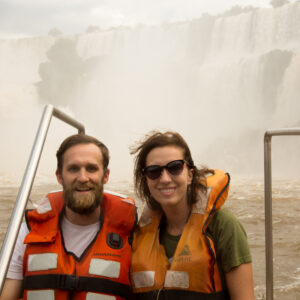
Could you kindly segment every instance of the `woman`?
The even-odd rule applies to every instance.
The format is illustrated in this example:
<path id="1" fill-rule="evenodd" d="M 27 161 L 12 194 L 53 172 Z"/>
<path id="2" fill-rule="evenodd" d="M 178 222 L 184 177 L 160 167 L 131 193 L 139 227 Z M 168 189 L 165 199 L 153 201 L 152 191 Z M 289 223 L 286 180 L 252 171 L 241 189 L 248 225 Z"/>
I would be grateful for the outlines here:
<path id="1" fill-rule="evenodd" d="M 241 225 L 229 211 L 221 208 L 227 197 L 229 186 L 229 175 L 221 171 L 205 169 L 198 170 L 193 161 L 188 145 L 178 133 L 172 132 L 152 132 L 143 142 L 133 149 L 132 154 L 136 154 L 134 175 L 135 187 L 138 196 L 147 203 L 138 224 L 133 243 L 131 278 L 135 299 L 233 299 L 243 300 L 254 299 L 253 278 L 251 257 L 245 232 Z"/>

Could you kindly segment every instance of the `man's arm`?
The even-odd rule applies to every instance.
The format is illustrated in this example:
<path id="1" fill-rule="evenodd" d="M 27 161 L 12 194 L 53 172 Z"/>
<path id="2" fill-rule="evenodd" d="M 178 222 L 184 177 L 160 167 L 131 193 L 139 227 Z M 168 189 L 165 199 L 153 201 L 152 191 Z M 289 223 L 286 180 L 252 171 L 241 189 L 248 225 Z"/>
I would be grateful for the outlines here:
<path id="1" fill-rule="evenodd" d="M 21 298 L 22 286 L 22 280 L 10 279 L 6 279 L 4 285 L 0 298 L 0 300 L 16 300 L 20 298 Z"/>
<path id="2" fill-rule="evenodd" d="M 225 273 L 226 281 L 231 300 L 254 300 L 254 288 L 253 277 L 252 264 L 250 263 L 246 263 L 232 269 L 229 272 Z"/>
<path id="3" fill-rule="evenodd" d="M 22 272 L 23 264 L 23 259 L 25 248 L 25 246 L 23 242 L 25 237 L 28 233 L 28 228 L 24 222 L 21 226 L 18 236 L 13 254 L 10 263 L 8 270 L 0 298 L 0 300 L 13 300 L 21 298 L 22 287 L 23 279 L 23 270 Z"/>

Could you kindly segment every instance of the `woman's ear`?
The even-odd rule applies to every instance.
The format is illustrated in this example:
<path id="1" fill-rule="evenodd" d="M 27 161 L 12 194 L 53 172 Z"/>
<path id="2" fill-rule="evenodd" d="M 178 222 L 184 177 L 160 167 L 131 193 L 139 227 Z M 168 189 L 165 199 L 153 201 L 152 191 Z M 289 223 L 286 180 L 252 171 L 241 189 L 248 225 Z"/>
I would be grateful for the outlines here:
<path id="1" fill-rule="evenodd" d="M 188 168 L 188 184 L 189 186 L 192 182 L 194 173 L 194 169 L 192 168 Z"/>

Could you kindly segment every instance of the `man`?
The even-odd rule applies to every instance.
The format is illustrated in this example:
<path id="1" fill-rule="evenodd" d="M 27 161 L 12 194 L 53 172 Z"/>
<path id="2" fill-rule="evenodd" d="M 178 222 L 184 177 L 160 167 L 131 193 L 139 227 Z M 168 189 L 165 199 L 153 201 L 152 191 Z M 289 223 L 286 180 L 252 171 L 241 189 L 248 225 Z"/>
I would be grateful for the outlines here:
<path id="1" fill-rule="evenodd" d="M 133 200 L 120 195 L 103 193 L 103 186 L 109 180 L 109 152 L 105 145 L 96 139 L 87 135 L 79 134 L 71 136 L 64 140 L 57 152 L 57 165 L 56 178 L 63 188 L 62 192 L 49 193 L 41 202 L 36 210 L 26 212 L 26 224 L 22 224 L 0 300 L 14 300 L 20 298 L 22 291 L 24 299 L 62 300 L 67 299 L 85 299 L 92 300 L 96 299 L 113 300 L 126 299 L 129 290 L 129 275 L 132 233 L 136 222 L 136 210 Z"/>

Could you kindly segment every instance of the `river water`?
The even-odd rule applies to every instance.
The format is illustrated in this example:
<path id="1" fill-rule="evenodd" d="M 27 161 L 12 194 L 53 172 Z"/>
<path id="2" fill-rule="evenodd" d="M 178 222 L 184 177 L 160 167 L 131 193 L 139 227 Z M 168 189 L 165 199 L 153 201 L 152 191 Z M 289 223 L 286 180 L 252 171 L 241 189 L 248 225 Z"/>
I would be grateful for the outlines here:
<path id="1" fill-rule="evenodd" d="M 300 298 L 300 237 L 299 233 L 300 225 L 299 219 L 300 213 L 299 202 L 300 204 L 300 179 L 286 180 L 278 180 L 273 180 L 273 217 L 274 269 L 274 299 L 295 300 Z M 245 178 L 241 178 L 232 180 L 229 197 L 225 206 L 233 211 L 246 229 L 253 259 L 255 290 L 256 299 L 265 299 L 265 254 L 264 221 L 264 184 L 263 179 Z M 0 182 L 0 243 L 2 244 L 10 217 L 18 191 L 18 187 L 8 184 L 4 182 Z M 36 203 L 45 193 L 59 188 L 57 184 L 51 183 L 36 184 L 32 189 L 31 198 L 32 203 Z M 124 181 L 119 181 L 106 186 L 107 189 L 135 197 L 131 183 Z M 142 203 L 137 200 L 138 210 L 140 212 L 142 208 Z"/>

